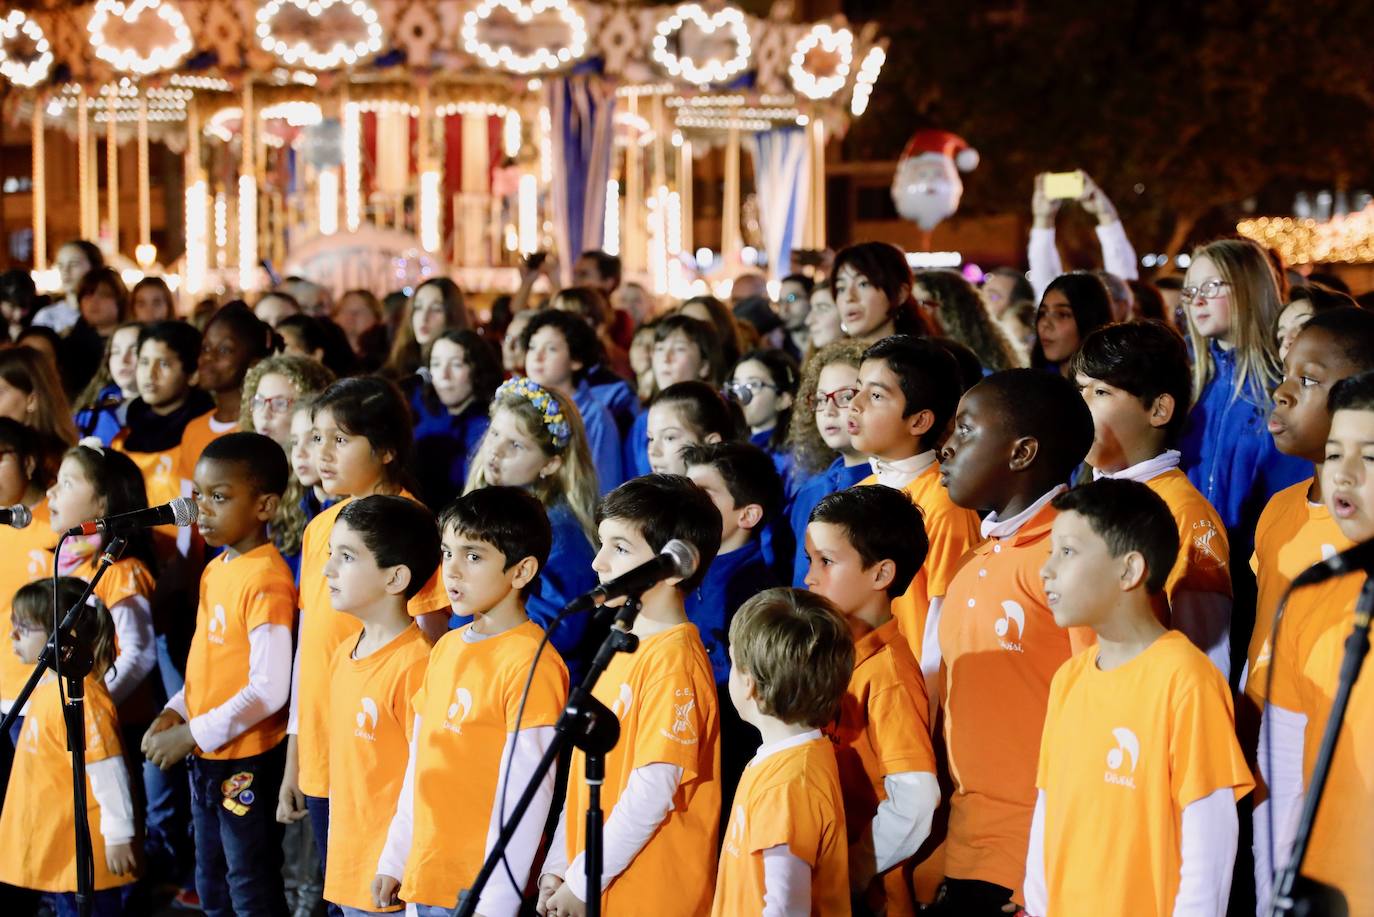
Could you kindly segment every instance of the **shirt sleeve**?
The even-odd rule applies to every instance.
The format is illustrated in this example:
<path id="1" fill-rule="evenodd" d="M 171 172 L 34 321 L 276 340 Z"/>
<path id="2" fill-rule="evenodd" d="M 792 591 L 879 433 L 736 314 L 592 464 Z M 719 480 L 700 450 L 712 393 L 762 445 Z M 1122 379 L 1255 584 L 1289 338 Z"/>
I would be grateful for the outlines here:
<path id="1" fill-rule="evenodd" d="M 291 677 L 291 634 L 289 628 L 278 624 L 260 624 L 249 633 L 250 651 L 248 684 L 222 704 L 191 720 L 189 724 L 192 735 L 203 752 L 214 752 L 287 704 Z"/>
<path id="2" fill-rule="evenodd" d="M 1261 775 L 1270 795 L 1256 806 L 1253 817 L 1253 847 L 1255 871 L 1257 911 L 1260 916 L 1268 915 L 1275 863 L 1287 864 L 1294 843 L 1305 789 L 1304 752 L 1308 721 L 1305 714 L 1267 704 L 1261 722 L 1257 756 Z"/>
<path id="3" fill-rule="evenodd" d="M 524 789 L 533 778 L 540 761 L 555 737 L 554 726 L 539 726 L 508 735 L 498 775 L 496 802 L 500 800 L 500 788 L 509 779 L 509 789 L 504 806 L 499 813 L 494 805 L 484 849 L 484 861 L 494 847 L 503 825 L 510 817 Z M 542 832 L 554 795 L 556 773 L 551 767 L 543 776 L 537 793 L 506 848 L 506 861 L 515 878 L 523 883 L 528 875 L 542 837 Z M 513 917 L 520 912 L 524 888 L 512 888 L 505 869 L 498 867 L 484 889 L 478 903 L 477 911 L 485 917 Z M 508 756 L 510 760 L 509 776 L 506 767 Z"/>
<path id="4" fill-rule="evenodd" d="M 1235 797 L 1228 787 L 1187 805 L 1182 812 L 1180 881 L 1172 917 L 1225 917 L 1238 841 L 1238 822 Z"/>
<path id="5" fill-rule="evenodd" d="M 136 594 L 114 603 L 109 609 L 115 628 L 118 652 L 113 665 L 105 674 L 105 685 L 116 705 L 122 703 L 151 672 L 156 663 L 156 647 L 150 607 L 147 597 Z"/>
<path id="6" fill-rule="evenodd" d="M 909 859 L 917 850 L 929 834 L 934 813 L 940 802 L 940 791 L 934 772 L 905 772 L 883 776 L 887 799 L 881 802 L 871 823 L 876 870 L 880 874 Z"/>
<path id="7" fill-rule="evenodd" d="M 922 645 L 922 653 L 918 663 L 929 695 L 929 686 L 938 679 L 942 657 L 939 638 L 939 627 L 943 596 L 937 596 L 930 599 Z"/>
<path id="8" fill-rule="evenodd" d="M 128 771 L 123 756 L 116 756 L 88 764 L 86 770 L 91 788 L 91 792 L 100 811 L 100 831 L 106 845 L 124 844 L 132 841 L 136 835 L 135 820 Z"/>
<path id="9" fill-rule="evenodd" d="M 1037 301 L 1041 298 L 1048 284 L 1062 273 L 1062 263 L 1056 244 L 1056 230 L 1052 227 L 1039 228 L 1033 227 L 1030 232 L 1028 247 L 1028 278 L 1032 285 Z"/>
<path id="10" fill-rule="evenodd" d="M 568 864 L 566 824 L 567 813 L 565 807 L 556 820 L 554 833 L 540 875 L 553 875 L 561 877 L 568 871 Z"/>
<path id="11" fill-rule="evenodd" d="M 811 895 L 812 869 L 806 862 L 791 852 L 787 845 L 781 844 L 762 851 L 764 879 L 764 894 L 762 917 L 786 917 L 794 915 L 811 913 Z"/>
<path id="12" fill-rule="evenodd" d="M 407 764 L 396 806 L 376 869 L 378 874 L 389 876 L 400 881 L 404 876 L 405 866 L 408 860 L 413 838 L 414 785 L 418 738 L 421 730 L 421 717 L 417 713 L 414 717 L 409 746 Z"/>
<path id="13" fill-rule="evenodd" d="M 1210 677 L 1200 678 L 1183 689 L 1176 705 L 1170 738 L 1170 756 L 1173 763 L 1171 782 L 1174 802 L 1181 809 L 1222 789 L 1233 789 L 1233 801 L 1241 797 L 1253 787 L 1253 780 L 1235 736 L 1234 717 L 1230 690 L 1225 680 L 1211 672 L 1203 670 Z"/>
<path id="14" fill-rule="evenodd" d="M 1229 679 L 1230 671 L 1230 628 L 1232 608 L 1232 600 L 1230 596 L 1212 592 L 1200 592 L 1180 590 L 1171 599 L 1171 622 L 1173 627 L 1184 633 L 1217 667 L 1223 677 Z"/>
<path id="15" fill-rule="evenodd" d="M 288 735 L 299 735 L 299 701 L 300 679 L 301 646 L 298 640 L 293 650 L 290 677 L 289 707 L 287 731 Z"/>
<path id="16" fill-rule="evenodd" d="M 640 688 L 641 697 L 634 698 L 634 703 L 640 706 L 640 726 L 635 732 L 628 765 L 636 770 L 652 763 L 665 763 L 676 766 L 687 776 L 696 777 L 704 771 L 701 758 L 710 745 L 703 745 L 702 736 L 707 735 L 711 718 L 701 702 L 704 697 L 713 705 L 716 697 L 714 682 L 708 677 L 702 677 L 691 667 L 685 664 L 671 670 Z"/>
<path id="17" fill-rule="evenodd" d="M 1044 843 L 1046 800 L 1046 793 L 1044 789 L 1039 789 L 1031 823 L 1023 890 L 1026 912 L 1033 917 L 1045 917 L 1048 913 L 1048 896 L 1045 870 Z"/>
<path id="18" fill-rule="evenodd" d="M 1123 223 L 1119 219 L 1096 227 L 1096 233 L 1101 246 L 1104 270 L 1117 276 L 1124 280 L 1135 280 L 1139 278 L 1138 263 L 1135 250 L 1127 237 Z"/>
<path id="19" fill-rule="evenodd" d="M 673 799 L 684 775 L 683 769 L 666 763 L 657 763 L 634 768 L 625 789 L 606 820 L 604 831 L 602 888 L 606 888 L 629 865 L 660 826 L 673 806 Z M 564 877 L 571 891 L 579 900 L 586 901 L 585 853 L 579 853 L 568 867 Z"/>

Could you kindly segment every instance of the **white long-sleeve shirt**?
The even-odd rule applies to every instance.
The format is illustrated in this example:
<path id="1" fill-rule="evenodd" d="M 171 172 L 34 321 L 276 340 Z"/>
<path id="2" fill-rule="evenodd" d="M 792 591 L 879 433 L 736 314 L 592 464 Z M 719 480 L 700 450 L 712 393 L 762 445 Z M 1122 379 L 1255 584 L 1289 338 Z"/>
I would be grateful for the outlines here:
<path id="1" fill-rule="evenodd" d="M 1269 914 L 1275 868 L 1287 867 L 1294 845 L 1305 792 L 1304 753 L 1308 720 L 1305 714 L 1268 704 L 1263 711 L 1258 746 L 1258 765 L 1270 796 L 1256 806 L 1253 816 L 1253 847 L 1256 890 L 1257 915 Z M 1270 829 L 1271 820 L 1273 825 L 1272 844 Z"/>
<path id="2" fill-rule="evenodd" d="M 123 756 L 117 755 L 86 765 L 86 771 L 93 796 L 100 810 L 100 830 L 106 846 L 130 843 L 137 834 L 128 770 Z"/>
<path id="3" fill-rule="evenodd" d="M 498 798 L 494 800 L 484 850 L 484 857 L 490 853 L 505 821 L 512 816 L 515 805 L 534 774 L 538 763 L 553 741 L 555 734 L 553 725 L 522 729 L 518 734 L 508 734 L 501 758 L 502 763 L 497 782 Z M 377 867 L 377 872 L 399 880 L 403 878 L 413 839 L 415 765 L 423 717 L 415 715 L 408 761 L 397 805 Z M 505 851 L 506 863 L 517 880 L 522 881 L 528 876 L 554 795 L 555 773 L 549 770 Z M 477 912 L 486 917 L 501 917 L 518 914 L 522 901 L 522 889 L 513 887 L 504 867 L 497 867 L 479 898 Z M 505 778 L 509 756 L 509 788 L 504 809 L 498 813 L 499 791 Z"/>
<path id="4" fill-rule="evenodd" d="M 122 704 L 152 671 L 156 664 L 156 644 L 149 601 L 144 595 L 134 595 L 114 604 L 109 610 L 115 627 L 118 649 L 113 666 L 105 674 L 105 685 L 116 705 Z"/>
<path id="5" fill-rule="evenodd" d="M 1038 302 L 1048 284 L 1063 272 L 1063 266 L 1056 244 L 1057 235 L 1054 227 L 1031 228 L 1028 246 L 1028 276 Z M 1095 227 L 1102 250 L 1104 270 L 1126 280 L 1133 280 L 1139 277 L 1136 253 L 1127 236 L 1123 224 L 1118 220 Z"/>
<path id="6" fill-rule="evenodd" d="M 225 702 L 191 719 L 186 706 L 184 688 L 168 701 L 166 709 L 172 709 L 188 722 L 191 733 L 201 751 L 214 752 L 272 714 L 276 713 L 286 706 L 291 688 L 292 640 L 290 629 L 282 625 L 261 624 L 249 633 L 249 682 Z"/>
<path id="7" fill-rule="evenodd" d="M 1171 917 L 1225 917 L 1238 839 L 1238 822 L 1233 788 L 1221 789 L 1186 806 L 1182 813 L 1180 837 L 1180 880 Z M 1047 917 L 1054 912 L 1048 899 L 1044 853 L 1046 793 L 1042 788 L 1038 793 L 1031 828 L 1023 890 L 1027 912 L 1035 917 Z"/>

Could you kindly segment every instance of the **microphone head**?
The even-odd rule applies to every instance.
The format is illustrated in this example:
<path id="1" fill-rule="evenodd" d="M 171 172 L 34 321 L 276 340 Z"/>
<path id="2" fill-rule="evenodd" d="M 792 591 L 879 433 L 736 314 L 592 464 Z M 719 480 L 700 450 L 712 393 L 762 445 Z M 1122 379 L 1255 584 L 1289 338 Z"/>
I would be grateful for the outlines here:
<path id="1" fill-rule="evenodd" d="M 167 504 L 173 511 L 173 524 L 179 527 L 185 527 L 190 525 L 198 519 L 198 507 L 194 500 L 188 497 L 178 497 Z"/>
<path id="2" fill-rule="evenodd" d="M 32 514 L 28 507 L 21 504 L 17 504 L 9 509 L 10 517 L 10 526 L 17 529 L 21 529 L 26 527 L 32 522 Z"/>
<path id="3" fill-rule="evenodd" d="M 670 556 L 675 568 L 674 575 L 684 579 L 690 577 L 697 569 L 699 562 L 699 552 L 693 545 L 679 539 L 672 539 L 666 543 L 659 554 Z"/>

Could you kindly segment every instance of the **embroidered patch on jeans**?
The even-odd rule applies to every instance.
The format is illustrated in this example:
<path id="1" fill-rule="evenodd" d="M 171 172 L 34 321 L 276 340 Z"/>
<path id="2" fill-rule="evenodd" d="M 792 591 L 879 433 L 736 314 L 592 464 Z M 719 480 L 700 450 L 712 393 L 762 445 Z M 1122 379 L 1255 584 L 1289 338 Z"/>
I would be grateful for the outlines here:
<path id="1" fill-rule="evenodd" d="M 221 789 L 223 796 L 222 804 L 224 808 L 235 815 L 242 816 L 247 814 L 255 798 L 249 787 L 253 784 L 253 775 L 248 772 L 239 772 L 222 782 Z"/>

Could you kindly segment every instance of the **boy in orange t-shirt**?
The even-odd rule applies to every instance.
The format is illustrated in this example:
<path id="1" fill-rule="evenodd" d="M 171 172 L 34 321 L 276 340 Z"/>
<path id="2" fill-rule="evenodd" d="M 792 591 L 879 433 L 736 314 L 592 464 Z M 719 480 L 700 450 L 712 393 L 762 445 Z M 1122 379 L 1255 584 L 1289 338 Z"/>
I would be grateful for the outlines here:
<path id="1" fill-rule="evenodd" d="M 731 666 L 727 689 L 742 718 L 759 732 L 763 743 L 742 776 L 727 823 L 716 882 L 712 917 L 762 917 L 767 902 L 773 913 L 830 917 L 850 914 L 845 808 L 833 746 L 820 730 L 836 718 L 853 667 L 854 650 L 848 627 L 832 605 L 821 597 L 800 590 L 777 588 L 759 593 L 740 608 L 731 622 L 729 635 Z"/>
<path id="2" fill-rule="evenodd" d="M 865 351 L 860 369 L 859 391 L 851 403 L 848 424 L 854 450 L 867 454 L 875 473 L 859 484 L 879 484 L 905 491 L 922 515 L 929 550 L 906 590 L 891 602 L 891 610 L 927 681 L 937 679 L 940 661 L 938 626 L 940 611 L 949 583 L 969 549 L 980 540 L 977 514 L 952 502 L 941 482 L 937 449 L 960 400 L 961 378 L 957 362 L 943 346 L 928 340 L 898 334 L 879 341 Z"/>
<path id="3" fill-rule="evenodd" d="M 527 698 L 523 691 L 545 633 L 526 614 L 524 600 L 538 589 L 538 574 L 551 549 L 551 529 L 541 502 L 522 488 L 493 486 L 474 491 L 449 504 L 440 517 L 442 579 L 456 616 L 472 616 L 472 622 L 441 637 L 434 647 L 426 674 L 414 697 L 408 762 L 400 793 L 391 809 L 385 843 L 371 863 L 373 907 L 385 908 L 400 898 L 415 907 L 419 917 L 449 914 L 478 873 L 494 841 L 551 742 L 568 693 L 568 670 L 551 646 L 540 655 Z M 512 886 L 506 868 L 497 869 L 480 895 L 478 912 L 488 917 L 516 915 L 554 795 L 555 775 L 550 771 L 506 851 L 506 866 L 519 884 Z"/>
<path id="4" fill-rule="evenodd" d="M 1020 901 L 1029 832 L 1036 796 L 1034 778 L 1051 678 L 1075 650 L 1091 642 L 1091 632 L 1066 630 L 1054 623 L 1038 573 L 1050 549 L 1050 529 L 1057 511 L 1050 504 L 1087 453 L 1093 439 L 1092 416 L 1074 386 L 1063 377 L 1039 370 L 1012 370 L 991 375 L 970 389 L 960 402 L 952 434 L 942 453 L 943 474 L 951 499 L 959 505 L 988 513 L 981 526 L 987 540 L 977 546 L 951 582 L 939 625 L 943 667 L 945 741 L 953 783 L 945 855 L 945 881 L 932 914 L 963 917 L 1001 914 L 1009 900 Z"/>
<path id="5" fill-rule="evenodd" d="M 849 874 L 853 895 L 868 909 L 894 916 L 915 914 L 915 902 L 900 866 L 915 854 L 927 837 L 941 797 L 930 735 L 928 698 L 922 675 L 892 613 L 890 604 L 903 593 L 926 557 L 926 541 L 919 511 L 904 492 L 879 485 L 853 487 L 824 497 L 812 511 L 806 533 L 806 549 L 810 564 L 806 587 L 832 602 L 845 620 L 855 644 L 853 672 L 835 721 L 826 727 L 836 747 L 849 834 Z"/>
<path id="6" fill-rule="evenodd" d="M 334 655 L 329 692 L 329 757 L 332 797 L 344 803 L 333 808 L 323 897 L 349 915 L 399 909 L 399 904 L 375 907 L 371 877 L 405 776 L 409 737 L 414 717 L 412 699 L 422 683 L 430 651 L 429 642 L 408 613 L 407 602 L 430 578 L 439 564 L 439 537 L 431 512 L 416 502 L 398 496 L 374 495 L 350 502 L 340 513 L 330 534 L 330 559 L 324 569 L 334 610 L 356 617 L 364 626 L 358 638 L 342 643 Z"/>
<path id="7" fill-rule="evenodd" d="M 286 913 L 282 876 L 282 831 L 273 809 L 284 770 L 286 710 L 291 678 L 291 648 L 296 598 L 293 576 L 270 539 L 266 526 L 274 518 L 290 474 L 283 451 L 270 438 L 257 433 L 233 433 L 208 444 L 194 472 L 199 530 L 207 545 L 226 549 L 207 565 L 200 584 L 200 599 L 183 690 L 169 700 L 142 740 L 146 758 L 166 770 L 189 755 L 196 866 L 196 889 L 207 913 Z"/>
<path id="8" fill-rule="evenodd" d="M 1179 530 L 1180 550 L 1162 593 L 1155 596 L 1157 614 L 1164 625 L 1181 631 L 1212 659 L 1223 675 L 1229 678 L 1232 601 L 1229 538 L 1217 512 L 1178 467 L 1180 452 L 1170 447 L 1186 423 L 1191 392 L 1191 368 L 1183 337 L 1160 321 L 1111 324 L 1088 335 L 1072 362 L 1071 370 L 1093 417 L 1096 437 L 1086 459 L 1095 476 L 1143 482 L 1166 502 Z"/>
<path id="9" fill-rule="evenodd" d="M 1298 817 L 1330 714 L 1345 656 L 1345 644 L 1356 624 L 1356 606 L 1369 577 L 1354 572 L 1294 593 L 1280 620 L 1277 640 L 1269 661 L 1273 687 L 1263 713 L 1258 760 L 1271 799 L 1256 807 L 1254 822 L 1257 899 L 1263 907 L 1269 904 L 1272 870 L 1289 866 Z M 1374 671 L 1367 660 L 1354 685 L 1302 867 L 1302 875 L 1344 896 L 1342 911 L 1353 915 L 1374 913 L 1374 870 L 1370 869 L 1369 851 L 1374 840 L 1374 786 L 1369 779 L 1369 749 L 1374 746 Z M 1374 476 L 1369 470 L 1370 443 L 1374 441 L 1374 371 L 1337 382 L 1329 396 L 1331 422 L 1321 472 L 1321 489 L 1325 502 L 1346 537 L 1357 544 L 1374 538 Z"/>
<path id="10" fill-rule="evenodd" d="M 1268 658 L 1266 647 L 1278 605 L 1293 579 L 1306 568 L 1351 547 L 1353 542 L 1345 535 L 1323 501 L 1322 473 L 1331 418 L 1327 400 L 1332 387 L 1340 380 L 1374 369 L 1374 315 L 1357 308 L 1341 308 L 1313 316 L 1295 338 L 1284 361 L 1284 378 L 1276 390 L 1269 428 L 1278 451 L 1314 462 L 1314 476 L 1273 495 L 1256 525 L 1254 554 L 1250 561 L 1258 584 L 1256 615 L 1247 655 L 1247 673 L 1242 687 L 1256 712 L 1263 705 Z"/>
<path id="11" fill-rule="evenodd" d="M 600 549 L 592 566 L 603 584 L 654 558 L 672 538 L 695 546 L 700 560 L 695 573 L 680 581 L 670 578 L 645 591 L 632 631 L 640 640 L 635 653 L 617 653 L 593 689 L 594 696 L 619 717 L 620 739 L 606 758 L 601 807 L 606 812 L 602 885 L 603 913 L 704 917 L 711 909 L 721 799 L 718 708 L 714 677 L 703 643 L 684 611 L 684 595 L 695 589 L 718 550 L 723 521 L 708 495 L 681 475 L 651 474 L 628 481 L 604 497 L 598 509 Z M 540 878 L 539 912 L 578 916 L 585 911 L 585 815 L 588 801 L 584 754 L 574 754 L 563 814 Z"/>
<path id="12" fill-rule="evenodd" d="M 1254 786 L 1235 735 L 1231 694 L 1225 678 L 1185 636 L 1160 624 L 1154 606 L 1178 557 L 1179 537 L 1171 510 L 1151 488 L 1135 481 L 1102 479 L 1056 497 L 1050 555 L 1040 571 L 1055 621 L 1063 627 L 1091 627 L 1098 642 L 1063 665 L 1052 682 L 1036 778 L 1038 792 L 1026 865 L 1026 911 L 1036 917 L 1113 914 L 1168 916 L 1178 914 L 1225 916 L 1239 832 L 1235 802 Z M 1103 851 L 1111 851 L 1111 866 L 1104 868 Z"/>

